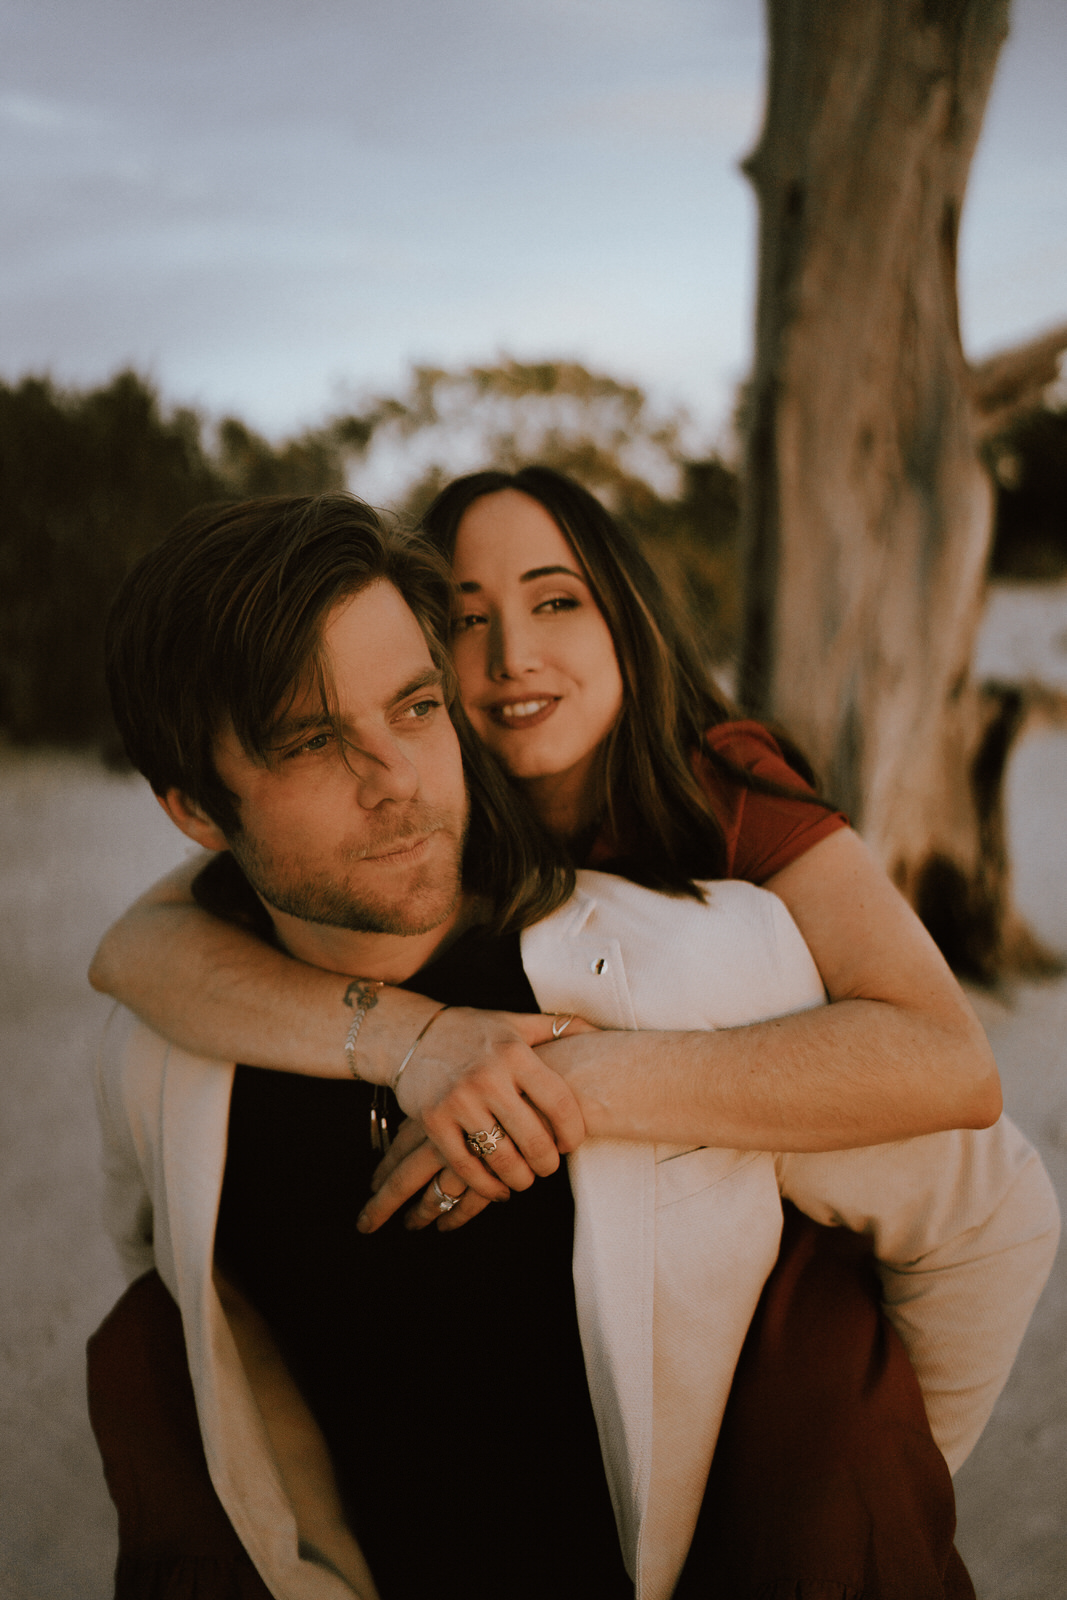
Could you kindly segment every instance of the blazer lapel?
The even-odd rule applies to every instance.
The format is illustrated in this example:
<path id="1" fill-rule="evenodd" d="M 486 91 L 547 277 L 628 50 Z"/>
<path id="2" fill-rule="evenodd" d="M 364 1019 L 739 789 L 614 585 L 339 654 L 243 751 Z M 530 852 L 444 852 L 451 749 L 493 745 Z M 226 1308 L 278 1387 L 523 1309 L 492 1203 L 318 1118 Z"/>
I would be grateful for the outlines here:
<path id="1" fill-rule="evenodd" d="M 655 1248 L 655 1155 L 653 1147 L 627 1141 L 591 1140 L 567 1158 L 575 1201 L 574 1276 L 577 1311 L 588 1381 L 624 1559 L 631 1576 L 636 1577 L 638 1540 L 647 1504 L 652 1465 Z M 636 1025 L 619 942 L 594 935 L 584 926 L 595 906 L 591 898 L 579 891 L 562 910 L 522 934 L 523 960 L 538 1002 L 544 1010 L 575 1012 L 602 1027 L 633 1029 Z"/>

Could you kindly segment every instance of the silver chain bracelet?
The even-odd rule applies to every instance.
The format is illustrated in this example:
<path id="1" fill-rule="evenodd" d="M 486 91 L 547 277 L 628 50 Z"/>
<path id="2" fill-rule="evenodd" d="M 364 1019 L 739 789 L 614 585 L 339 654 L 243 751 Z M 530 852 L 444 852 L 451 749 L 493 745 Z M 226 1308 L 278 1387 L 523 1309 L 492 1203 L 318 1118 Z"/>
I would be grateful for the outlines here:
<path id="1" fill-rule="evenodd" d="M 343 996 L 345 1005 L 355 1009 L 355 1014 L 348 1029 L 344 1044 L 344 1051 L 349 1070 L 353 1078 L 364 1082 L 355 1065 L 355 1044 L 366 1014 L 378 1004 L 378 991 L 384 986 L 381 980 L 353 979 Z"/>

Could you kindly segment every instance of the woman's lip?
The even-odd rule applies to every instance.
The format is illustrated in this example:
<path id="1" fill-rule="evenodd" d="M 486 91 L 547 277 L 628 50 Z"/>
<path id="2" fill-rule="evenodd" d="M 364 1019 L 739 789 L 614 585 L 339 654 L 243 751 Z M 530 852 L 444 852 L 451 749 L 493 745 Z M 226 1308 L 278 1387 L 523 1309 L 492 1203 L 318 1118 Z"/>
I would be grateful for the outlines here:
<path id="1" fill-rule="evenodd" d="M 538 726 L 553 714 L 559 702 L 559 696 L 531 695 L 523 698 L 499 702 L 482 708 L 484 712 L 496 726 L 511 731 L 521 731 Z M 505 708 L 510 708 L 511 714 L 506 714 Z"/>

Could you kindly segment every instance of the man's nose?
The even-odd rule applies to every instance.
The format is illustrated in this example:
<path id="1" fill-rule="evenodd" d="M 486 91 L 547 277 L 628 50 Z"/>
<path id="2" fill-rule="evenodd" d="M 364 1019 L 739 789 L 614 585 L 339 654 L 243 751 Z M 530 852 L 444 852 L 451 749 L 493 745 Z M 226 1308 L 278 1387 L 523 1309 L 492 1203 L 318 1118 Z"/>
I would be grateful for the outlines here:
<path id="1" fill-rule="evenodd" d="M 346 760 L 356 782 L 356 798 L 362 809 L 372 809 L 385 800 L 406 801 L 415 797 L 419 787 L 419 776 L 416 766 L 397 741 L 387 738 L 373 741 L 373 745 L 346 749 Z"/>

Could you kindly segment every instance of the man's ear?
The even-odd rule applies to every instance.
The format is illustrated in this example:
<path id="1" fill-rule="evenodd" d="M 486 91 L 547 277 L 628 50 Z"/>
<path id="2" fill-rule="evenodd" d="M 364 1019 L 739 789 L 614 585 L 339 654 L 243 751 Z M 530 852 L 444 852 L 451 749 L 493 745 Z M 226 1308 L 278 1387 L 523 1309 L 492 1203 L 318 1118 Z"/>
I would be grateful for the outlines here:
<path id="1" fill-rule="evenodd" d="M 194 801 L 177 788 L 171 788 L 163 795 L 156 795 L 157 800 L 178 828 L 197 843 L 210 850 L 220 851 L 228 848 L 227 841 L 221 830 Z"/>

